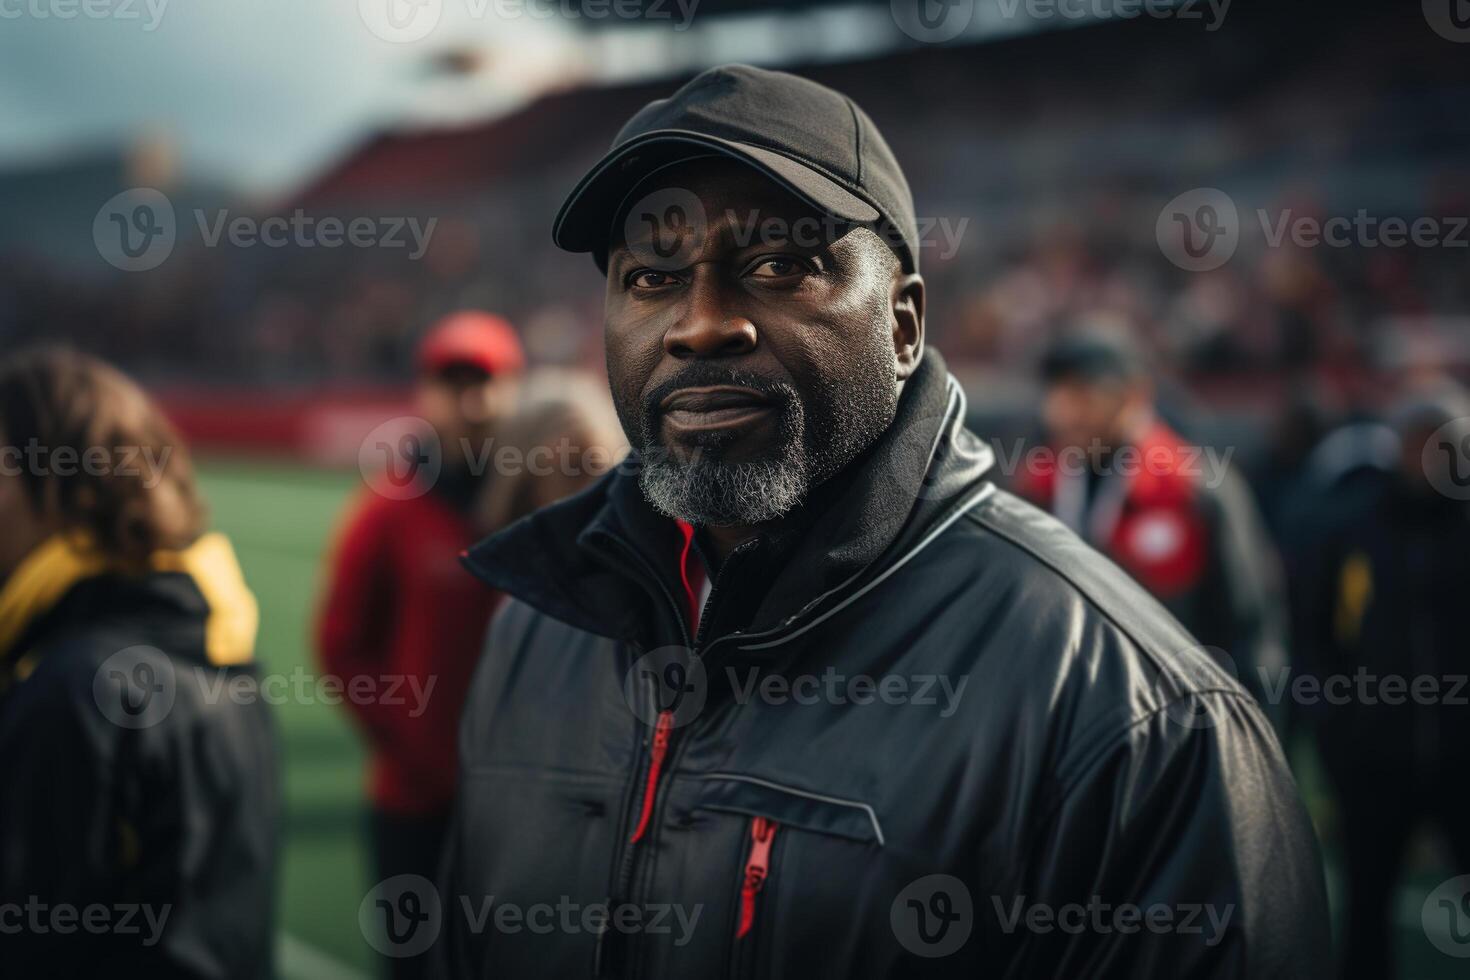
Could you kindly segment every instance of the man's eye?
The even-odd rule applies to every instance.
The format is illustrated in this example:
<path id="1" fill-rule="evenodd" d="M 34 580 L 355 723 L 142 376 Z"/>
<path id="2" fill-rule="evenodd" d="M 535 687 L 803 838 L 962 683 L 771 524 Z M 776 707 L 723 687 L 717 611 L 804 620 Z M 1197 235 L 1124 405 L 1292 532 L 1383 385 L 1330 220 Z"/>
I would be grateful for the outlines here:
<path id="1" fill-rule="evenodd" d="M 675 277 L 670 273 L 646 269 L 642 269 L 631 273 L 628 278 L 628 283 L 635 288 L 651 289 L 669 285 L 677 281 Z"/>
<path id="2" fill-rule="evenodd" d="M 757 262 L 750 270 L 749 274 L 755 278 L 770 279 L 784 278 L 804 273 L 808 268 L 795 258 L 778 256 L 763 259 Z"/>

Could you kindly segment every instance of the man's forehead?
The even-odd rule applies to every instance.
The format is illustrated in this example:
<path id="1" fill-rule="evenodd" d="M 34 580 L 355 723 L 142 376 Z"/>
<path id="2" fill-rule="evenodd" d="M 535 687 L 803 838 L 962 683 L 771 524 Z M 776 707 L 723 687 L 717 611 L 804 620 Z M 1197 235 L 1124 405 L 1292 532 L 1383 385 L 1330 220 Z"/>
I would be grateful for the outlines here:
<path id="1" fill-rule="evenodd" d="M 747 163 L 724 156 L 713 155 L 692 159 L 669 167 L 650 177 L 646 187 L 660 189 L 682 186 L 703 200 L 719 204 L 740 203 L 761 204 L 785 209 L 797 214 L 811 213 L 812 208 L 771 177 Z"/>
<path id="2" fill-rule="evenodd" d="M 716 240 L 742 243 L 752 235 L 783 239 L 819 235 L 829 241 L 846 230 L 840 221 L 825 215 L 752 166 L 727 157 L 711 156 L 682 162 L 663 169 L 643 181 L 627 197 L 620 220 L 615 222 L 610 243 L 612 248 L 694 230 L 702 237 L 713 236 Z M 833 229 L 823 235 L 822 227 Z"/>

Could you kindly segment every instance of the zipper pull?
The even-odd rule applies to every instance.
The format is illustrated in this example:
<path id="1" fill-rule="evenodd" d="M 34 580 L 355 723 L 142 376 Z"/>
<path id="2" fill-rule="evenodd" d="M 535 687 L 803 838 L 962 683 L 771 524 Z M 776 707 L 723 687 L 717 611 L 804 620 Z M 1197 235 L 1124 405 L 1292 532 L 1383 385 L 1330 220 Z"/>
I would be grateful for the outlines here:
<path id="1" fill-rule="evenodd" d="M 754 920 L 756 897 L 762 888 L 769 873 L 770 854 L 775 833 L 778 826 L 775 821 L 759 816 L 752 819 L 751 827 L 751 848 L 745 867 L 741 896 L 741 912 L 736 938 L 742 939 L 750 932 Z"/>
<path id="2" fill-rule="evenodd" d="M 660 772 L 669 746 L 670 736 L 673 726 L 674 714 L 673 710 L 664 710 L 659 714 L 654 732 L 648 773 L 645 786 L 639 823 L 629 842 L 636 843 L 644 834 L 652 815 Z"/>

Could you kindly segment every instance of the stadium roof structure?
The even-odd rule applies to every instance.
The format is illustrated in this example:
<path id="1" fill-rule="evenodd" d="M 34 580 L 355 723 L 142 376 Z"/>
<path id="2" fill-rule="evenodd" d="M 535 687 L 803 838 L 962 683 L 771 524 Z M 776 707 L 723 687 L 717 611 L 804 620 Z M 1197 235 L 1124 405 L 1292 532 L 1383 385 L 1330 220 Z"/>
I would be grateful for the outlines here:
<path id="1" fill-rule="evenodd" d="M 915 105 L 937 102 L 974 136 L 1034 125 L 1041 116 L 1060 126 L 1083 126 L 1100 104 L 1124 114 L 1146 94 L 1150 114 L 1177 118 L 1181 127 L 1201 117 L 1230 111 L 1226 107 L 1277 101 L 1285 79 L 1302 77 L 1308 90 L 1330 77 L 1333 40 L 1380 38 L 1385 62 L 1401 63 L 1408 57 L 1427 71 L 1419 31 L 1394 31 L 1374 0 L 1303 0 L 1293 5 L 1241 5 L 1230 12 L 1229 38 L 1165 19 L 1114 21 L 1086 30 L 1033 32 L 991 44 L 915 45 L 850 59 L 793 64 L 791 69 L 855 96 L 885 132 L 908 125 Z M 404 128 L 376 133 L 294 195 L 292 204 L 309 208 L 334 200 L 419 199 L 489 192 L 498 183 L 568 185 L 603 154 L 618 124 L 652 99 L 664 96 L 703 64 L 658 76 L 602 85 L 573 80 L 506 115 L 454 128 Z M 1436 64 L 1459 52 L 1440 44 Z M 911 159 L 928 140 L 907 147 Z"/>

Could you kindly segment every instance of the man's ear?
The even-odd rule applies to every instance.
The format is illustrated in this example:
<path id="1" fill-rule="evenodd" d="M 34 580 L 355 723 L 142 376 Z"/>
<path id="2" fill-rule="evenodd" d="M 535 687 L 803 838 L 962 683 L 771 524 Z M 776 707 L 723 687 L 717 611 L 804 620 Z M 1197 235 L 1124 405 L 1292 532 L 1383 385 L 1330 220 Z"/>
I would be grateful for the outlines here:
<path id="1" fill-rule="evenodd" d="M 915 273 L 895 275 L 891 304 L 894 344 L 898 381 L 907 380 L 915 371 L 922 357 L 924 337 L 925 287 L 922 276 Z"/>

